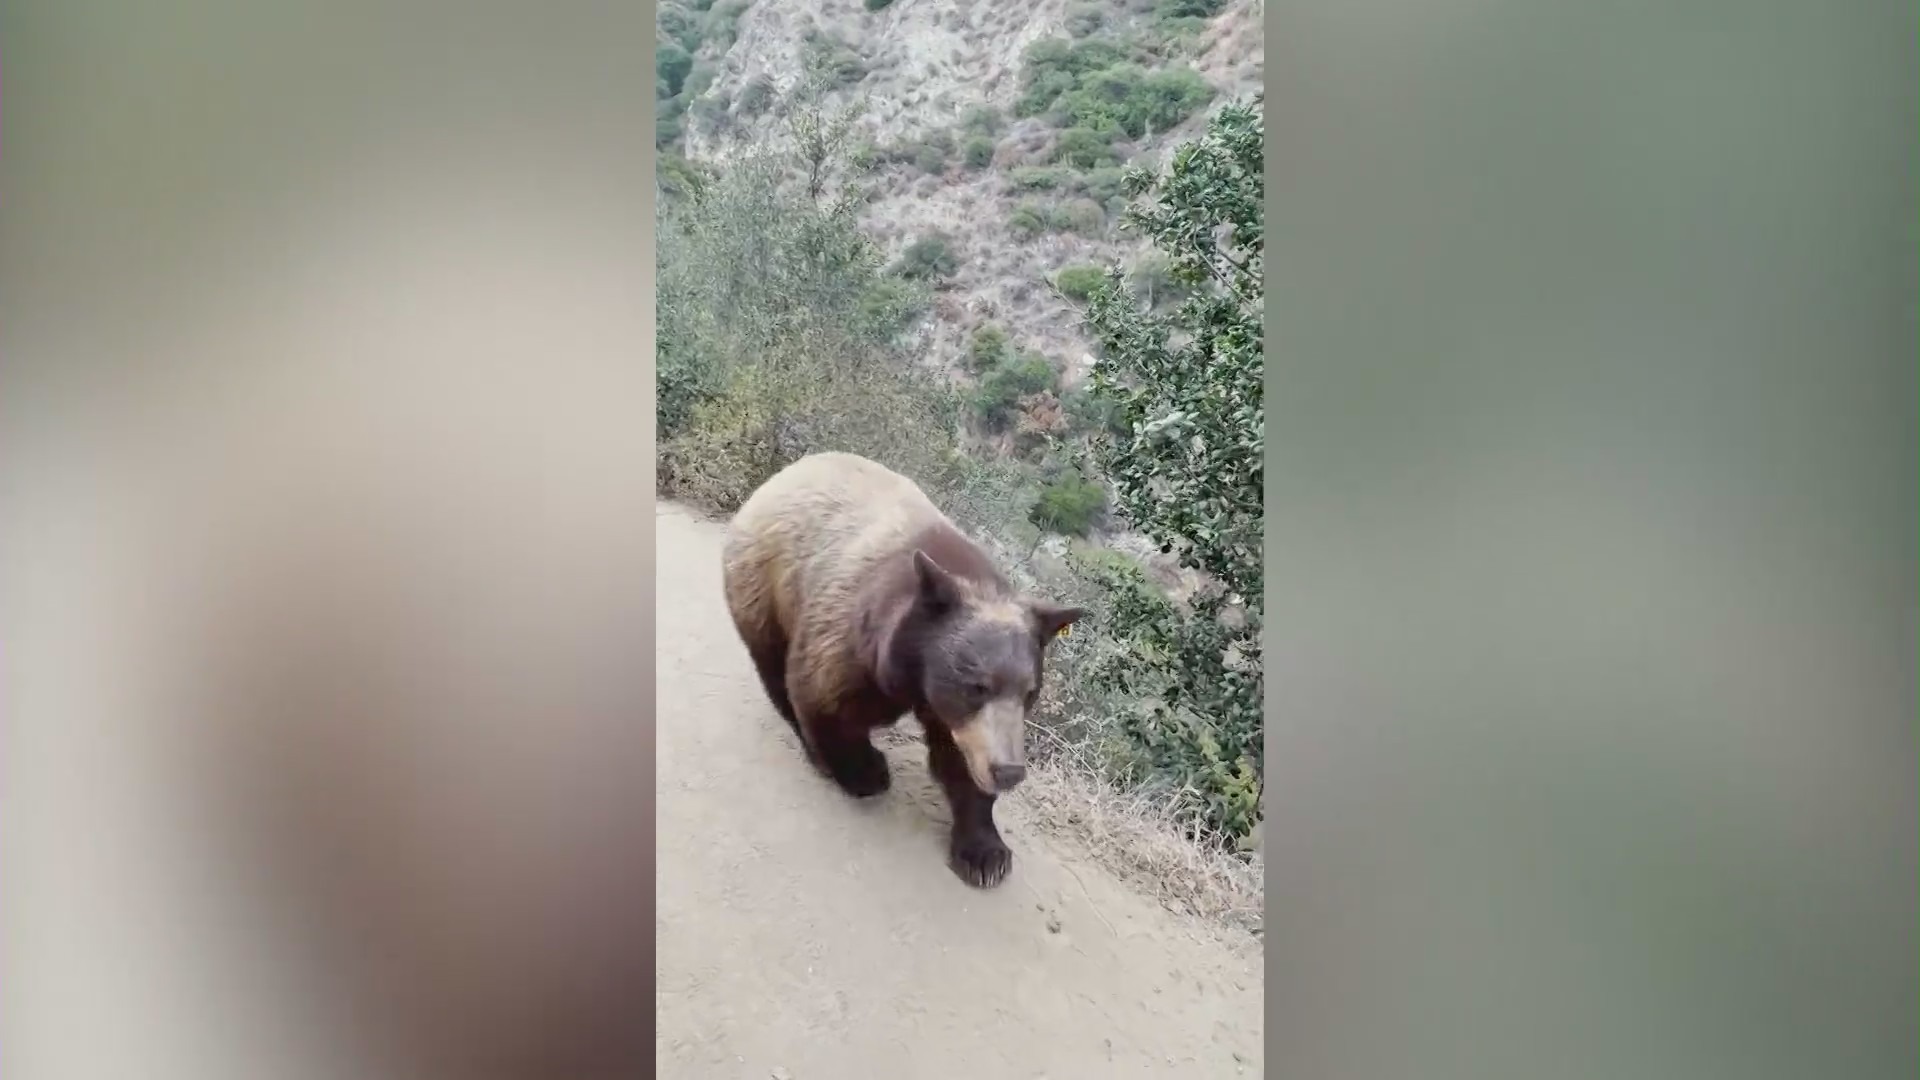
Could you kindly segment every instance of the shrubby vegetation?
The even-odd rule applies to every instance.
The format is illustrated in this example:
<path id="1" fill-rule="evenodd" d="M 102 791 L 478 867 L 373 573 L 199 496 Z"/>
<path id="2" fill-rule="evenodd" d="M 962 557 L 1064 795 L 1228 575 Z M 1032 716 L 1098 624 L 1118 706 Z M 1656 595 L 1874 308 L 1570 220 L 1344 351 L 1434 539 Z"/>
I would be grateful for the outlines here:
<path id="1" fill-rule="evenodd" d="M 950 238 L 941 233 L 931 233 L 917 238 L 908 245 L 893 268 L 893 272 L 901 277 L 918 281 L 939 281 L 951 276 L 958 269 L 958 261 L 953 252 Z"/>
<path id="2" fill-rule="evenodd" d="M 1070 299 L 1082 302 L 1088 301 L 1095 291 L 1106 282 L 1108 275 L 1106 270 L 1096 265 L 1084 264 L 1062 268 L 1055 276 L 1054 283 L 1061 293 Z"/>
<path id="3" fill-rule="evenodd" d="M 1022 93 L 1014 111 L 1021 116 L 1048 116 L 1058 124 L 1110 135 L 1118 132 L 1136 140 L 1153 131 L 1165 131 L 1189 117 L 1214 97 L 1212 87 L 1196 73 L 1179 67 L 1150 71 L 1141 66 L 1137 51 L 1115 41 L 1098 38 L 1076 41 L 1048 38 L 1028 47 Z"/>
<path id="4" fill-rule="evenodd" d="M 697 58 L 704 48 L 716 53 L 725 51 L 733 43 L 741 14 L 749 7 L 751 0 L 694 0 L 690 3 L 667 0 L 656 9 L 656 145 L 663 148 L 677 145 L 683 136 L 686 115 L 694 111 L 704 123 L 723 123 L 724 105 L 718 111 L 704 96 L 713 82 L 714 69 Z"/>
<path id="5" fill-rule="evenodd" d="M 1129 601 L 1121 615 L 1145 662 L 1114 667 L 1110 675 L 1152 704 L 1126 714 L 1128 728 L 1152 770 L 1177 775 L 1202 796 L 1205 820 L 1231 835 L 1245 834 L 1257 816 L 1263 764 L 1260 644 L 1263 591 L 1264 354 L 1263 349 L 1263 125 L 1258 107 L 1233 104 L 1217 113 L 1203 138 L 1177 149 L 1163 177 L 1136 170 L 1128 179 L 1133 192 L 1145 198 L 1128 211 L 1128 225 L 1144 233 L 1167 258 L 1171 276 L 1197 290 L 1171 314 L 1150 313 L 1124 288 L 1117 273 L 1092 291 L 1086 322 L 1102 348 L 1091 382 L 1095 392 L 1116 402 L 1128 430 L 1103 442 L 1098 456 L 1127 520 L 1214 582 L 1180 614 L 1145 600 Z"/>
<path id="6" fill-rule="evenodd" d="M 1027 237 L 1050 232 L 1069 232 L 1090 236 L 1099 234 L 1105 226 L 1106 216 L 1104 208 L 1098 203 L 1088 199 L 1076 199 L 1063 202 L 1025 200 L 1018 204 L 1009 217 L 1008 228 L 1018 236 Z"/>

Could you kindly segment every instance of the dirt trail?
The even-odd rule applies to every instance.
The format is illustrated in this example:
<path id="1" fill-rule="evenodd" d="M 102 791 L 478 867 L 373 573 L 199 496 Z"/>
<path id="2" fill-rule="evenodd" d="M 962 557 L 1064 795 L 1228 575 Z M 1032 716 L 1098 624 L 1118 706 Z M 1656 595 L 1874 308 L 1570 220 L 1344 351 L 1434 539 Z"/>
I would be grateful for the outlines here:
<path id="1" fill-rule="evenodd" d="M 892 791 L 869 803 L 851 800 L 803 764 L 796 739 L 765 699 L 724 611 L 718 558 L 723 526 L 664 504 L 656 516 L 658 763 L 657 1058 L 662 1076 L 839 1080 L 857 1075 L 966 1080 L 1107 1080 L 1116 1076 L 1253 1077 L 1261 1076 L 1261 975 L 1257 951 L 1232 948 L 1035 833 L 1023 820 L 1018 791 L 1001 801 L 999 820 L 1017 861 L 1005 885 L 986 893 L 963 885 L 943 864 L 947 814 L 916 745 L 886 748 L 896 774 Z"/>

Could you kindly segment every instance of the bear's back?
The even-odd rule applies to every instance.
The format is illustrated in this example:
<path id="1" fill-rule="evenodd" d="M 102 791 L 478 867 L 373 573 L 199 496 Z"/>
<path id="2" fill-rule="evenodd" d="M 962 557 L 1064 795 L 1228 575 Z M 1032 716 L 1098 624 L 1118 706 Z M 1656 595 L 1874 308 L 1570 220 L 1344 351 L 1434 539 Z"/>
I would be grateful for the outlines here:
<path id="1" fill-rule="evenodd" d="M 770 479 L 741 506 L 730 525 L 724 555 L 729 596 L 737 611 L 754 607 L 792 634 L 803 621 L 849 619 L 860 589 L 889 561 L 909 553 L 916 537 L 949 522 L 912 480 L 858 455 L 830 452 L 803 457 Z"/>

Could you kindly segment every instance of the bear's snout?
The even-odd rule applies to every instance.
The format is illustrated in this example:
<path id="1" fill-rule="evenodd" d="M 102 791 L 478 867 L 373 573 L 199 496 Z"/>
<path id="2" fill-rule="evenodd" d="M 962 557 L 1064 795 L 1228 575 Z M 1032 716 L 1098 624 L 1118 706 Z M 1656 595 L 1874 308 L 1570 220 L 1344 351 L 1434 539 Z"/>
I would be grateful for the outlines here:
<path id="1" fill-rule="evenodd" d="M 1021 783 L 1026 774 L 1026 767 L 1022 765 L 993 765 L 990 770 L 992 780 L 998 792 L 1003 793 L 1010 791 Z"/>

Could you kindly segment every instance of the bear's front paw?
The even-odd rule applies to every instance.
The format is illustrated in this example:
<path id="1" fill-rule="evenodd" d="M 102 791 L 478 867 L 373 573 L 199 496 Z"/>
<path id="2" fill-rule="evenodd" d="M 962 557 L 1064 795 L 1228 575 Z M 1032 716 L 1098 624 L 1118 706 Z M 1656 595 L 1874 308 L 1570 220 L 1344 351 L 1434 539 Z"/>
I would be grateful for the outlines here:
<path id="1" fill-rule="evenodd" d="M 878 795 L 890 788 L 890 769 L 884 754 L 864 740 L 828 746 L 824 755 L 828 772 L 845 791 L 857 798 L 866 798 Z"/>
<path id="2" fill-rule="evenodd" d="M 991 888 L 999 885 L 1009 873 L 1013 854 L 998 836 L 989 831 L 954 835 L 951 850 L 950 866 L 961 879 L 978 888 Z"/>

